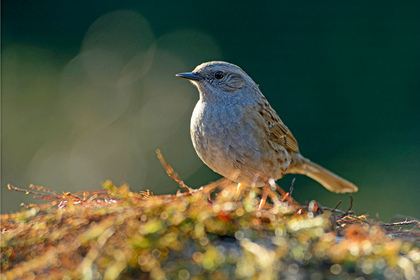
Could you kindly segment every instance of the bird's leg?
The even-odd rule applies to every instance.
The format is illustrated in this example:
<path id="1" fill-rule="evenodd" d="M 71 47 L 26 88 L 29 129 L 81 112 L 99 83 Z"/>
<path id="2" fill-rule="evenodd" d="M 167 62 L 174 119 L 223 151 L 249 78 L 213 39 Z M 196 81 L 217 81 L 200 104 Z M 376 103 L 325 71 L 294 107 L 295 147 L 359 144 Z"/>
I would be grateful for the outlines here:
<path id="1" fill-rule="evenodd" d="M 280 199 L 278 193 L 276 191 L 276 184 L 274 179 L 272 178 L 270 178 L 266 184 L 268 188 L 268 195 L 276 206 L 277 205 L 280 203 Z"/>
<path id="2" fill-rule="evenodd" d="M 268 194 L 268 190 L 270 186 L 267 183 L 262 189 L 261 199 L 258 209 L 259 212 L 264 207 Z"/>
<path id="3" fill-rule="evenodd" d="M 236 198 L 235 201 L 236 203 L 241 193 L 242 186 L 241 183 L 238 183 L 236 194 Z"/>

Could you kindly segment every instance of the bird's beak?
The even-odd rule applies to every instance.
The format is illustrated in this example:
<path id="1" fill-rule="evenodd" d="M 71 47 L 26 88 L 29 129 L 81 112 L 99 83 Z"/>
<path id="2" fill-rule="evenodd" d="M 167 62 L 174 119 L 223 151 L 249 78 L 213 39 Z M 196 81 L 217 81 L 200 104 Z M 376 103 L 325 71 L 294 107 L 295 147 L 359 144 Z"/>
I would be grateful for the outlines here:
<path id="1" fill-rule="evenodd" d="M 176 74 L 176 77 L 178 77 L 190 80 L 198 81 L 203 79 L 204 78 L 200 76 L 195 72 L 190 72 L 188 73 L 182 73 Z"/>

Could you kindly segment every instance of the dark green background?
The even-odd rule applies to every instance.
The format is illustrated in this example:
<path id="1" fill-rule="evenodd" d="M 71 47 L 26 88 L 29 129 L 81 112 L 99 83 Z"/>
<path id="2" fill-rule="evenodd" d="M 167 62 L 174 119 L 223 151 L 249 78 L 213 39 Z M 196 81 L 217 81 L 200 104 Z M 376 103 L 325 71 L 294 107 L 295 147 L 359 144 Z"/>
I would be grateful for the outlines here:
<path id="1" fill-rule="evenodd" d="M 109 178 L 117 184 L 127 182 L 135 192 L 149 188 L 155 193 L 174 193 L 178 186 L 168 178 L 154 156 L 155 149 L 160 148 L 167 159 L 189 186 L 198 187 L 220 177 L 197 160 L 189 138 L 189 118 L 199 94 L 187 82 L 175 79 L 174 74 L 192 70 L 199 63 L 211 60 L 224 60 L 239 65 L 260 85 L 261 90 L 298 140 L 302 154 L 356 183 L 360 190 L 354 197 L 354 210 L 360 214 L 379 215 L 380 219 L 387 220 L 397 214 L 419 217 L 420 163 L 420 111 L 420 1 L 277 1 L 273 2 L 241 1 L 35 1 L 9 1 L 2 3 L 2 212 L 17 210 L 21 201 L 32 201 L 30 197 L 5 190 L 7 183 L 23 188 L 32 183 L 60 191 L 76 191 L 100 188 L 100 183 Z M 90 46 L 103 42 L 110 54 L 117 53 L 115 70 L 108 55 L 101 53 L 107 62 L 103 65 L 90 62 L 95 81 L 104 81 L 91 90 L 90 76 L 78 72 L 77 57 L 89 50 L 95 52 L 95 48 L 83 47 L 94 22 L 108 13 L 138 15 L 151 28 L 144 34 L 121 18 L 115 23 L 102 26 L 103 36 L 91 39 Z M 297 176 L 294 197 L 301 203 L 313 199 L 332 208 L 338 200 L 343 200 L 343 208 L 348 206 L 347 195 L 331 194 L 316 183 L 302 176 Z M 119 69 L 138 54 L 140 61 L 150 62 L 128 85 L 129 93 L 122 103 L 112 93 L 100 95 L 118 84 Z M 288 189 L 293 175 L 278 181 L 283 188 Z M 145 59 L 146 46 L 154 46 L 152 58 Z M 148 125 L 145 115 L 156 121 L 157 125 Z M 107 38 L 107 30 L 116 27 L 111 39 Z M 74 85 L 84 80 L 81 91 Z M 175 123 L 165 124 L 179 117 Z"/>

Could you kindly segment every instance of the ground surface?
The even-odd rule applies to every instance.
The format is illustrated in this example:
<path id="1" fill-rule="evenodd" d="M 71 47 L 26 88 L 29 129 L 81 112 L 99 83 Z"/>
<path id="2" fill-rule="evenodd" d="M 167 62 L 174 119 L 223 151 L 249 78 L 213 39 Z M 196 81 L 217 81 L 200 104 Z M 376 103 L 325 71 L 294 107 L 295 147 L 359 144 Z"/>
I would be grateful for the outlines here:
<path id="1" fill-rule="evenodd" d="M 341 279 L 420 279 L 420 230 L 418 221 L 411 221 L 389 224 L 354 215 L 351 211 L 323 207 L 313 201 L 303 206 L 298 205 L 287 193 L 282 195 L 270 190 L 269 198 L 263 209 L 258 211 L 258 190 L 245 190 L 236 202 L 236 186 L 224 179 L 195 191 L 184 191 L 175 195 L 155 196 L 147 192 L 138 194 L 131 192 L 127 186 L 116 187 L 110 182 L 104 183 L 104 191 L 59 194 L 41 187 L 32 186 L 28 193 L 47 200 L 47 204 L 28 206 L 18 213 L 1 215 L 1 279 L 7 279 Z M 166 165 L 169 175 L 178 180 L 174 172 Z"/>

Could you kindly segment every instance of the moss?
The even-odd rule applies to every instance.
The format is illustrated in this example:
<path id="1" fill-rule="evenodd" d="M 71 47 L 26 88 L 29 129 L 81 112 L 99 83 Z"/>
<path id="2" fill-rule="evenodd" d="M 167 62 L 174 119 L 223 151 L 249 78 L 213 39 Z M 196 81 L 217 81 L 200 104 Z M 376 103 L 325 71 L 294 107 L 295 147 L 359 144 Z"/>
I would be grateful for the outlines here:
<path id="1" fill-rule="evenodd" d="M 49 203 L 40 205 L 31 205 L 19 212 L 1 216 L 1 257 L 2 279 L 210 279 L 278 279 L 290 276 L 294 279 L 338 279 L 362 276 L 366 279 L 415 279 L 419 277 L 420 262 L 419 235 L 418 222 L 415 228 L 404 230 L 385 224 L 339 210 L 320 207 L 314 202 L 308 206 L 299 206 L 289 198 L 285 202 L 281 196 L 271 193 L 271 199 L 262 210 L 257 211 L 258 201 L 253 189 L 235 203 L 235 186 L 223 179 L 199 190 L 174 195 L 154 196 L 149 192 L 132 193 L 126 185 L 117 188 L 110 181 L 103 184 L 106 190 L 62 195 L 54 194 L 48 197 Z"/>

